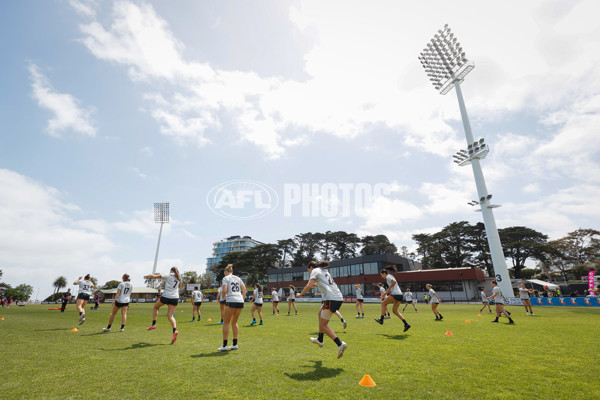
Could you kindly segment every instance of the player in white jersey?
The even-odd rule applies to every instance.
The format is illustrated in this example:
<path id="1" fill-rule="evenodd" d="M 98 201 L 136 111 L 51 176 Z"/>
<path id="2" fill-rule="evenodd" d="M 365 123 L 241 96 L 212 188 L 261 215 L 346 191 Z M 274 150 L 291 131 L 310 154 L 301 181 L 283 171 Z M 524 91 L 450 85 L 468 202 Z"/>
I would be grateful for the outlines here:
<path id="1" fill-rule="evenodd" d="M 179 302 L 179 288 L 181 285 L 181 276 L 177 267 L 172 267 L 169 274 L 156 274 L 144 276 L 144 279 L 156 279 L 161 278 L 165 279 L 165 287 L 161 297 L 156 302 L 153 308 L 153 320 L 151 326 L 146 329 L 151 330 L 156 329 L 156 322 L 159 309 L 166 304 L 168 307 L 167 317 L 173 329 L 173 334 L 171 344 L 175 343 L 179 334 L 176 327 L 176 322 L 174 315 L 177 306 Z"/>
<path id="2" fill-rule="evenodd" d="M 495 299 L 496 317 L 492 322 L 499 322 L 498 320 L 501 314 L 504 314 L 509 320 L 508 324 L 514 324 L 514 322 L 511 318 L 509 313 L 505 310 L 504 305 L 504 297 L 499 286 L 495 280 L 491 282 L 493 290 L 492 292 L 492 296 L 488 297 L 488 301 L 489 300 Z"/>
<path id="3" fill-rule="evenodd" d="M 521 283 L 521 286 L 519 290 L 520 296 L 520 298 L 522 302 L 525 307 L 527 315 L 535 316 L 532 309 L 531 302 L 529 296 L 529 294 L 533 293 L 533 289 L 528 289 L 526 288 L 524 283 Z"/>
<path id="4" fill-rule="evenodd" d="M 203 295 L 198 286 L 195 286 L 193 291 L 192 294 L 193 310 L 192 315 L 193 318 L 191 322 L 195 322 L 195 315 L 197 314 L 198 318 L 198 322 L 200 322 L 201 318 L 200 307 L 202 305 Z"/>
<path id="5" fill-rule="evenodd" d="M 356 294 L 356 305 L 357 313 L 356 318 L 364 318 L 364 307 L 363 309 L 364 298 L 362 294 L 362 289 L 360 284 L 356 284 L 355 286 Z M 362 311 L 362 316 L 361 314 Z"/>
<path id="6" fill-rule="evenodd" d="M 273 312 L 272 316 L 273 315 L 277 314 L 275 313 L 279 314 L 279 310 L 278 306 L 279 302 L 279 297 L 278 292 L 276 288 L 273 288 L 271 293 L 272 297 Z"/>
<path id="7" fill-rule="evenodd" d="M 385 278 L 389 288 L 379 297 L 384 301 L 381 304 L 381 317 L 374 320 L 383 326 L 386 308 L 388 304 L 393 303 L 392 312 L 403 321 L 404 327 L 404 332 L 410 329 L 411 325 L 407 322 L 403 316 L 398 310 L 403 298 L 402 296 L 402 292 L 392 272 L 392 271 L 397 272 L 397 268 L 394 266 L 389 266 L 380 271 L 381 278 Z"/>
<path id="8" fill-rule="evenodd" d="M 225 302 L 226 304 L 225 296 L 222 292 L 222 286 L 219 286 L 217 295 L 216 302 L 219 303 L 220 309 L 220 315 L 221 321 L 217 324 L 224 324 L 223 320 L 225 308 Z"/>
<path id="9" fill-rule="evenodd" d="M 386 289 L 385 285 L 382 283 L 378 283 L 380 297 L 383 293 L 384 297 L 384 301 L 386 297 L 387 299 Z M 385 306 L 385 310 L 384 319 L 388 319 L 391 317 L 386 304 Z"/>
<path id="10" fill-rule="evenodd" d="M 290 291 L 289 289 L 288 304 L 288 311 L 287 315 L 290 316 L 291 309 L 292 305 L 295 310 L 295 316 L 296 314 L 297 316 L 298 312 L 295 302 L 295 288 L 293 285 L 289 285 Z"/>
<path id="11" fill-rule="evenodd" d="M 403 309 L 402 312 L 404 312 L 408 304 L 412 304 L 412 305 L 415 310 L 417 314 L 418 312 L 418 311 L 416 307 L 415 300 L 411 291 L 410 292 L 410 288 L 407 288 L 407 290 L 404 294 L 403 297 L 404 295 L 405 304 Z"/>
<path id="12" fill-rule="evenodd" d="M 104 332 L 109 332 L 118 310 L 121 309 L 122 321 L 121 327 L 120 331 L 123 333 L 127 318 L 127 312 L 130 301 L 130 297 L 133 287 L 133 286 L 130 282 L 130 277 L 127 273 L 122 276 L 122 282 L 118 284 L 117 291 L 113 303 L 113 309 L 111 313 L 109 318 L 109 322 L 106 328 L 102 328 Z"/>
<path id="13" fill-rule="evenodd" d="M 443 318 L 443 317 L 439 311 L 437 309 L 439 305 L 441 302 L 441 300 L 433 288 L 431 284 L 427 284 L 426 287 L 428 291 L 428 295 L 432 310 L 435 316 L 435 320 L 440 322 Z"/>
<path id="14" fill-rule="evenodd" d="M 251 314 L 253 319 L 250 325 L 256 325 L 255 310 L 257 310 L 259 315 L 260 321 L 259 325 L 263 325 L 262 307 L 263 305 L 263 286 L 255 282 L 254 286 L 254 290 L 252 299 L 253 305 L 251 310 Z"/>
<path id="15" fill-rule="evenodd" d="M 92 294 L 92 290 L 95 286 L 91 280 L 90 274 L 86 274 L 85 278 L 80 276 L 73 284 L 79 286 L 79 288 L 76 305 L 77 309 L 79 313 L 79 325 L 83 324 L 85 321 L 85 307 L 90 299 Z"/>
<path id="16" fill-rule="evenodd" d="M 492 312 L 489 301 L 485 292 L 484 288 L 481 288 L 481 292 L 480 293 L 483 306 L 482 307 L 480 310 L 481 313 L 485 308 L 487 304 L 487 306 L 489 311 L 491 314 Z"/>
<path id="17" fill-rule="evenodd" d="M 309 280 L 302 292 L 295 297 L 300 298 L 315 286 L 318 287 L 322 295 L 323 303 L 318 313 L 319 319 L 319 333 L 317 338 L 311 337 L 310 340 L 321 347 L 323 346 L 323 342 L 324 334 L 326 334 L 335 342 L 338 347 L 338 351 L 337 358 L 342 357 L 344 352 L 347 347 L 346 343 L 340 340 L 332 329 L 328 324 L 332 316 L 341 306 L 343 302 L 343 296 L 338 287 L 335 283 L 326 269 L 329 267 L 329 262 L 325 261 L 317 262 L 312 260 L 307 267 L 310 274 Z"/>
<path id="18" fill-rule="evenodd" d="M 239 328 L 237 322 L 244 306 L 244 302 L 246 297 L 246 288 L 242 280 L 233 274 L 233 264 L 229 264 L 225 269 L 225 275 L 222 281 L 222 293 L 225 293 L 226 305 L 224 314 L 223 335 L 223 346 L 217 349 L 219 351 L 234 350 L 238 350 L 238 336 Z M 232 346 L 227 347 L 229 332 L 229 325 L 231 324 L 233 336 L 233 342 Z"/>

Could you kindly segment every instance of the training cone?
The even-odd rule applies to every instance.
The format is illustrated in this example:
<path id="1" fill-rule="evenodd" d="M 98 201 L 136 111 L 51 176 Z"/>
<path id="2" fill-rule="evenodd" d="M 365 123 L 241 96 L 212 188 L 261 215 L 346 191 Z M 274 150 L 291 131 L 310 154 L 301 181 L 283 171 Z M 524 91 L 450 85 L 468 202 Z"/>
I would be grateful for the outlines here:
<path id="1" fill-rule="evenodd" d="M 477 314 L 478 317 L 482 316 L 480 315 L 482 314 Z"/>
<path id="2" fill-rule="evenodd" d="M 447 331 L 446 330 L 445 335 L 449 336 L 453 336 L 453 333 L 449 331 Z"/>
<path id="3" fill-rule="evenodd" d="M 0 320 L 5 320 L 5 318 L 3 317 L 1 317 Z"/>
<path id="4" fill-rule="evenodd" d="M 367 387 L 372 387 L 376 386 L 376 384 L 370 376 L 369 374 L 365 374 L 361 380 L 359 381 L 359 385 Z"/>
<path id="5" fill-rule="evenodd" d="M 464 321 L 467 323 L 471 323 L 471 321 L 469 320 Z"/>
<path id="6" fill-rule="evenodd" d="M 210 318 L 208 318 L 208 321 L 212 321 L 212 319 Z"/>
<path id="7" fill-rule="evenodd" d="M 70 331 L 72 332 L 76 332 L 79 330 L 76 328 L 74 328 Z"/>

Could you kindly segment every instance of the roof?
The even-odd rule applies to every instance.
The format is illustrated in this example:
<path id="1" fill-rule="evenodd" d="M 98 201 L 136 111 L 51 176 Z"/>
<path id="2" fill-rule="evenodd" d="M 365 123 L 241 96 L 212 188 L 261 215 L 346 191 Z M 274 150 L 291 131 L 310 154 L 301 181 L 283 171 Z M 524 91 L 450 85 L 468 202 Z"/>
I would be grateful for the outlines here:
<path id="1" fill-rule="evenodd" d="M 135 287 L 132 289 L 132 293 L 145 294 L 157 294 L 158 290 L 153 288 L 145 287 Z M 101 289 L 100 291 L 104 294 L 116 294 L 117 290 L 116 288 L 114 289 Z"/>

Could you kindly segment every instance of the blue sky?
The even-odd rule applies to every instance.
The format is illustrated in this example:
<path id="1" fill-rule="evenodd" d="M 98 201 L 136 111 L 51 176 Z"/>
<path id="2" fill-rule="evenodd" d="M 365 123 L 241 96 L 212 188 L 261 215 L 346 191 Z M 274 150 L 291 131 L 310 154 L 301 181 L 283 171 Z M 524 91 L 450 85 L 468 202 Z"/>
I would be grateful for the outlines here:
<path id="1" fill-rule="evenodd" d="M 31 283 L 41 299 L 52 292 L 51 280 L 64 274 L 70 282 L 89 272 L 103 283 L 129 272 L 138 286 L 152 267 L 158 231 L 152 215 L 153 202 L 170 202 L 172 222 L 164 227 L 158 271 L 173 265 L 202 272 L 214 242 L 231 235 L 248 235 L 268 243 L 307 231 L 345 230 L 362 234 L 386 234 L 397 245 L 414 249 L 411 234 L 436 231 L 454 221 L 478 222 L 482 217 L 465 203 L 477 196 L 470 167 L 456 168 L 450 156 L 466 146 L 455 93 L 440 96 L 429 83 L 417 57 L 434 33 L 448 22 L 476 67 L 462 85 L 475 138 L 484 136 L 492 151 L 482 163 L 489 191 L 500 208 L 495 213 L 499 228 L 525 224 L 556 239 L 580 227 L 598 229 L 600 217 L 600 138 L 600 84 L 597 71 L 600 64 L 599 5 L 595 1 L 466 2 L 433 2 L 436 6 L 393 1 L 239 1 L 195 2 L 41 0 L 24 2 L 3 2 L 0 6 L 1 93 L 0 98 L 0 264 L 6 283 Z M 382 184 L 391 190 L 376 196 L 363 213 L 302 216 L 297 208 L 287 217 L 282 206 L 286 185 L 314 184 L 321 189 L 326 182 L 334 185 Z M 227 181 L 255 181 L 270 186 L 280 199 L 280 207 L 260 219 L 227 219 L 210 211 L 206 198 L 212 188 Z M 321 196 L 323 204 L 335 204 L 338 199 Z"/>

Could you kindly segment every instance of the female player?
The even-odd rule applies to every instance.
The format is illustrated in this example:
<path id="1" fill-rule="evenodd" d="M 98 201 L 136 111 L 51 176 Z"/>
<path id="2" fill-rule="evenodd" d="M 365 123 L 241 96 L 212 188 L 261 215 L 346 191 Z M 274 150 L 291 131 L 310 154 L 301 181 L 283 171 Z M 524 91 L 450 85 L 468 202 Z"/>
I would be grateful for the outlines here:
<path id="1" fill-rule="evenodd" d="M 429 295 L 428 295 L 431 305 L 432 310 L 435 316 L 435 320 L 440 322 L 443 318 L 443 317 L 439 311 L 438 312 L 437 308 L 441 302 L 440 298 L 434 290 L 431 284 L 427 284 L 426 287 L 428 290 Z"/>
<path id="2" fill-rule="evenodd" d="M 181 276 L 177 267 L 172 267 L 169 274 L 156 274 L 144 276 L 144 279 L 156 279 L 161 278 L 165 279 L 165 287 L 161 297 L 156 302 L 153 308 L 153 320 L 151 325 L 146 330 L 152 330 L 156 329 L 156 322 L 159 309 L 166 304 L 168 306 L 167 317 L 173 329 L 173 334 L 171 344 L 175 343 L 179 334 L 176 327 L 176 321 L 174 317 L 174 314 L 179 301 L 179 288 L 181 284 Z"/>
<path id="3" fill-rule="evenodd" d="M 386 288 L 385 288 L 384 284 L 380 283 L 378 284 L 380 296 L 386 292 Z M 388 319 L 391 317 L 386 304 L 385 309 L 384 319 Z M 384 299 L 388 297 L 387 296 L 386 294 Z M 383 305 L 383 300 L 382 303 Z"/>
<path id="4" fill-rule="evenodd" d="M 84 278 L 80 276 L 74 283 L 73 285 L 78 285 L 79 289 L 76 304 L 76 306 L 80 316 L 79 319 L 79 326 L 85 322 L 85 307 L 90 299 L 92 294 L 92 290 L 95 286 L 91 280 L 90 274 L 87 274 Z"/>
<path id="5" fill-rule="evenodd" d="M 418 312 L 418 311 L 416 307 L 415 300 L 413 297 L 412 293 L 410 290 L 410 288 L 407 288 L 406 292 L 404 294 L 405 304 L 403 309 L 402 312 L 404 312 L 406 308 L 409 303 L 413 306 L 417 314 Z"/>
<path id="6" fill-rule="evenodd" d="M 273 288 L 272 291 L 272 298 L 273 310 L 273 314 L 271 315 L 275 315 L 275 311 L 277 311 L 277 314 L 279 314 L 278 303 L 279 303 L 279 299 L 278 292 L 276 288 Z"/>
<path id="7" fill-rule="evenodd" d="M 342 357 L 344 352 L 348 345 L 339 339 L 328 324 L 332 316 L 341 306 L 343 302 L 343 295 L 335 283 L 326 269 L 329 267 L 329 262 L 325 261 L 317 262 L 312 260 L 307 267 L 310 274 L 309 280 L 302 292 L 295 297 L 300 298 L 315 286 L 318 286 L 324 302 L 318 313 L 319 319 L 319 332 L 318 337 L 311 337 L 310 340 L 314 343 L 322 347 L 324 334 L 326 334 L 335 342 L 338 347 L 337 359 Z"/>
<path id="8" fill-rule="evenodd" d="M 522 302 L 525 307 L 527 315 L 535 316 L 532 309 L 529 294 L 533 292 L 532 288 L 531 290 L 526 288 L 524 283 L 521 283 L 521 286 L 519 290 L 520 294 L 520 298 Z"/>
<path id="9" fill-rule="evenodd" d="M 238 350 L 238 332 L 239 330 L 237 322 L 244 306 L 244 302 L 246 295 L 246 288 L 242 280 L 233 274 L 233 264 L 229 264 L 225 269 L 225 275 L 222 281 L 222 293 L 225 293 L 226 305 L 224 314 L 223 337 L 223 346 L 218 348 L 218 351 L 234 350 Z M 229 326 L 231 323 L 233 334 L 233 342 L 232 346 L 227 347 L 229 332 Z"/>
<path id="10" fill-rule="evenodd" d="M 402 320 L 404 324 L 404 332 L 410 329 L 411 325 L 407 323 L 405 319 L 398 309 L 402 301 L 402 292 L 396 280 L 391 271 L 397 272 L 397 268 L 394 266 L 389 266 L 380 271 L 381 278 L 385 278 L 389 288 L 380 297 L 383 301 L 381 304 L 381 317 L 374 320 L 383 326 L 384 321 L 384 314 L 388 304 L 393 303 L 392 312 Z"/>
<path id="11" fill-rule="evenodd" d="M 219 303 L 220 307 L 220 315 L 221 319 L 219 323 L 217 324 L 221 324 L 225 323 L 223 322 L 225 307 L 226 302 L 224 293 L 222 291 L 222 286 L 219 286 L 216 301 Z"/>
<path id="12" fill-rule="evenodd" d="M 356 291 L 356 305 L 357 313 L 356 318 L 364 318 L 364 310 L 363 306 L 364 300 L 362 293 L 361 285 L 356 283 L 355 287 Z"/>
<path id="13" fill-rule="evenodd" d="M 295 288 L 293 285 L 289 285 L 290 291 L 288 298 L 288 311 L 287 315 L 290 316 L 291 309 L 292 305 L 295 310 L 295 315 L 299 314 L 298 313 L 297 308 L 295 302 L 296 295 L 295 294 Z"/>
<path id="14" fill-rule="evenodd" d="M 250 325 L 255 325 L 256 323 L 255 314 L 255 310 L 257 310 L 259 315 L 260 321 L 259 325 L 263 325 L 262 307 L 263 305 L 263 286 L 255 282 L 254 287 L 253 297 L 251 301 L 254 303 L 251 310 L 251 313 L 253 320 Z"/>
<path id="15" fill-rule="evenodd" d="M 120 331 L 123 333 L 127 318 L 127 312 L 130 300 L 130 296 L 133 288 L 132 284 L 130 282 L 130 277 L 127 273 L 122 276 L 122 282 L 118 284 L 117 290 L 113 304 L 113 309 L 111 313 L 109 318 L 109 322 L 106 328 L 102 328 L 104 332 L 109 332 L 112 324 L 114 320 L 118 309 L 121 309 L 122 321 L 121 327 Z"/>
<path id="16" fill-rule="evenodd" d="M 198 286 L 194 286 L 194 290 L 192 293 L 193 309 L 192 316 L 193 318 L 191 322 L 195 322 L 195 315 L 197 314 L 198 318 L 198 322 L 200 322 L 201 318 L 200 307 L 202 305 L 203 295 Z"/>
<path id="17" fill-rule="evenodd" d="M 489 301 L 485 292 L 484 288 L 481 288 L 481 293 L 480 293 L 482 301 L 483 306 L 482 307 L 480 310 L 481 313 L 485 308 L 487 304 L 487 306 L 490 314 L 492 312 Z"/>
<path id="18" fill-rule="evenodd" d="M 496 319 L 491 322 L 499 322 L 498 320 L 501 314 L 504 314 L 509 320 L 509 324 L 514 324 L 514 322 L 511 318 L 509 313 L 505 310 L 504 305 L 504 297 L 499 286 L 495 280 L 491 282 L 493 290 L 492 296 L 488 297 L 488 301 L 489 300 L 495 299 Z"/>

